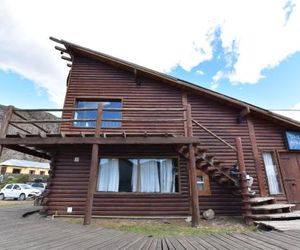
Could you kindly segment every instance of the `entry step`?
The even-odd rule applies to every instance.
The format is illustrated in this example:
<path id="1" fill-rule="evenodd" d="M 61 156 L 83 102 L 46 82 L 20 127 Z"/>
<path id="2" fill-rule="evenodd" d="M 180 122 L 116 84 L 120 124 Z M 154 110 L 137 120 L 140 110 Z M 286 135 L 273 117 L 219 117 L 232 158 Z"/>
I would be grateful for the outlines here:
<path id="1" fill-rule="evenodd" d="M 253 197 L 255 198 L 251 198 L 250 201 L 251 204 L 257 204 L 271 201 L 275 201 L 275 198 L 273 197 Z"/>
<path id="2" fill-rule="evenodd" d="M 294 204 L 269 204 L 267 205 L 255 206 L 251 207 L 251 209 L 256 211 L 257 210 L 272 210 L 285 209 L 289 208 L 290 210 L 291 208 L 297 206 Z"/>
<path id="3" fill-rule="evenodd" d="M 287 213 L 283 213 L 265 214 L 252 214 L 250 217 L 253 219 L 260 220 L 264 220 L 281 219 L 285 219 L 289 220 L 296 219 L 300 219 L 300 210 L 296 210 L 298 211 L 295 211 Z"/>

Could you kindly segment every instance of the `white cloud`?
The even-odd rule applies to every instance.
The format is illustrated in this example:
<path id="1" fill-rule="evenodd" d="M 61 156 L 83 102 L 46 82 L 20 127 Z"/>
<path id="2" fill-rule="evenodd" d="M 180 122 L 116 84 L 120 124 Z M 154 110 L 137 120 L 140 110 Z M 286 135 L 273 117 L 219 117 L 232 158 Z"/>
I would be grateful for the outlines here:
<path id="1" fill-rule="evenodd" d="M 203 1 L 194 0 L 188 1 L 154 1 L 142 1 L 138 0 L 124 1 L 119 0 L 103 1 L 89 0 L 83 1 L 59 0 L 45 1 L 32 0 L 22 1 L 12 0 L 8 1 L 0 0 L 0 68 L 12 70 L 35 82 L 39 86 L 47 89 L 51 99 L 57 103 L 61 104 L 64 96 L 67 68 L 57 52 L 53 49 L 54 44 L 47 39 L 51 35 L 67 40 L 161 71 L 168 72 L 178 65 L 187 71 L 204 61 L 212 59 L 213 51 L 212 43 L 215 29 L 220 27 L 222 44 L 229 57 L 227 66 L 232 68 L 234 72 L 225 72 L 231 81 L 255 83 L 262 77 L 261 73 L 263 69 L 276 66 L 288 56 L 300 50 L 300 34 L 299 30 L 300 16 L 300 6 L 296 2 L 286 7 L 288 1 L 280 0 L 251 0 L 245 1 L 231 0 L 223 1 L 219 0 Z M 231 61 L 230 55 L 234 55 L 237 60 Z"/>
<path id="2" fill-rule="evenodd" d="M 197 75 L 201 76 L 205 74 L 204 71 L 200 70 L 197 70 L 196 73 Z"/>
<path id="3" fill-rule="evenodd" d="M 292 109 L 296 110 L 294 111 L 291 110 L 287 111 L 276 111 L 277 114 L 278 112 L 278 114 L 286 116 L 295 120 L 300 121 L 300 101 L 299 103 L 295 105 Z"/>
<path id="4" fill-rule="evenodd" d="M 210 90 L 216 91 L 219 86 L 219 83 L 215 82 L 212 82 L 210 88 L 212 89 Z"/>
<path id="5" fill-rule="evenodd" d="M 223 71 L 219 71 L 212 77 L 213 81 L 218 82 L 220 80 L 224 77 L 224 75 Z"/>

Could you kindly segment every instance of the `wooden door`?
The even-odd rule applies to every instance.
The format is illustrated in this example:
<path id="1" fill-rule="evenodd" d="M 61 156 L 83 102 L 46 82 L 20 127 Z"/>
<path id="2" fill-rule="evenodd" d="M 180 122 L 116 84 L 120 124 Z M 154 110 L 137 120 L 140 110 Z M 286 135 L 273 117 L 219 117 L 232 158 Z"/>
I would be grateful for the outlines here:
<path id="1" fill-rule="evenodd" d="M 287 195 L 289 202 L 293 203 L 297 205 L 297 209 L 300 209 L 300 153 L 281 153 L 280 156 L 282 175 Z"/>

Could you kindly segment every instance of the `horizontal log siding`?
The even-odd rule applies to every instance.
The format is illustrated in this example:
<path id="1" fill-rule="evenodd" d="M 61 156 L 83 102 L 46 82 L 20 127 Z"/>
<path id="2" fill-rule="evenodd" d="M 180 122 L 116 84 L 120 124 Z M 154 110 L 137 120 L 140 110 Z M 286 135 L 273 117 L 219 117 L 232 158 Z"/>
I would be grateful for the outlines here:
<path id="1" fill-rule="evenodd" d="M 188 95 L 188 102 L 191 103 L 192 109 L 192 117 L 198 122 L 206 127 L 235 147 L 235 137 L 241 137 L 242 139 L 247 173 L 254 177 L 254 183 L 252 187 L 258 193 L 258 186 L 255 168 L 247 123 L 246 120 L 239 124 L 237 122 L 237 117 L 241 110 L 238 110 L 203 97 L 191 94 L 192 95 Z M 240 197 L 234 196 L 229 188 L 225 188 L 221 186 L 213 180 L 210 179 L 212 195 L 205 197 L 199 197 L 200 210 L 211 208 L 215 210 L 218 215 L 234 215 L 241 214 L 241 201 Z M 218 160 L 224 162 L 223 165 L 233 166 L 237 161 L 236 153 L 227 146 L 213 137 L 195 124 L 193 126 L 194 137 L 195 136 L 199 138 L 201 145 L 208 148 L 208 153 L 214 156 Z"/>
<path id="2" fill-rule="evenodd" d="M 91 147 L 85 146 L 75 147 L 61 147 L 58 152 L 56 158 L 54 173 L 53 178 L 51 182 L 51 191 L 49 195 L 49 200 L 47 204 L 48 214 L 67 214 L 67 207 L 72 207 L 73 211 L 72 214 L 77 215 L 82 215 L 85 207 L 89 175 L 90 165 L 91 151 Z M 74 162 L 74 157 L 79 157 L 79 162 Z"/>
<path id="3" fill-rule="evenodd" d="M 122 106 L 125 108 L 135 108 L 139 107 L 150 108 L 182 108 L 181 93 L 178 89 L 162 84 L 150 79 L 142 78 L 138 79 L 142 86 L 137 86 L 134 79 L 134 74 L 113 67 L 95 60 L 75 55 L 71 72 L 65 101 L 64 108 L 70 108 L 75 107 L 75 98 L 101 98 L 122 99 Z M 107 129 L 101 130 L 104 132 L 115 132 L 119 131 L 134 132 L 172 132 L 178 134 L 184 134 L 183 121 L 167 122 L 123 122 L 121 128 Z M 183 119 L 183 112 L 165 111 L 137 111 L 132 112 L 128 111 L 122 113 L 122 118 L 127 119 L 134 118 L 157 119 L 162 118 L 179 119 Z M 93 130 L 83 128 L 75 128 L 69 123 L 64 123 L 61 127 L 61 131 L 88 131 L 93 132 Z M 64 119 L 70 119 L 74 116 L 72 112 L 66 112 L 62 115 Z"/>
<path id="4" fill-rule="evenodd" d="M 265 183 L 265 187 L 268 193 L 269 193 L 266 174 L 262 156 L 262 152 L 267 151 L 282 150 L 286 150 L 286 148 L 284 140 L 284 132 L 286 129 L 270 122 L 264 119 L 265 118 L 259 118 L 257 117 L 253 119 L 253 121 L 255 129 L 257 144 L 259 153 L 260 161 L 263 172 Z M 287 202 L 287 198 L 285 194 L 281 195 L 276 195 L 277 200 L 285 202 Z"/>
<path id="5" fill-rule="evenodd" d="M 95 192 L 92 215 L 127 216 L 179 216 L 183 215 L 186 216 L 190 215 L 189 200 L 189 187 L 186 160 L 179 157 L 179 177 L 180 193 L 171 194 L 149 193 L 109 193 Z M 67 214 L 67 207 L 73 207 L 73 215 L 83 215 L 84 213 L 90 165 L 90 149 L 82 147 L 81 151 L 73 152 L 73 148 L 64 148 L 57 157 L 56 166 L 48 202 L 48 213 L 53 214 L 57 212 L 59 214 Z M 145 158 L 150 157 L 177 157 L 173 149 L 160 146 L 150 146 L 146 148 L 142 146 L 124 148 L 115 146 L 107 146 L 99 149 L 101 158 L 110 157 L 124 157 L 128 158 L 141 157 Z M 80 162 L 74 163 L 74 156 L 80 156 Z"/>

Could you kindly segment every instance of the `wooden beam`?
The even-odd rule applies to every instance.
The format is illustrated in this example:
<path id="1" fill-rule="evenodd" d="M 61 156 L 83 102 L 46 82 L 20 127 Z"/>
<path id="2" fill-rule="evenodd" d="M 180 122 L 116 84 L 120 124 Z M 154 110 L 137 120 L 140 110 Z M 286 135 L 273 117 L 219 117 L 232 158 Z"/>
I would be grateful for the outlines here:
<path id="1" fill-rule="evenodd" d="M 248 116 L 247 119 L 248 128 L 249 134 L 252 150 L 256 172 L 258 183 L 259 191 L 261 196 L 266 196 L 268 195 L 265 184 L 263 172 L 259 155 L 259 153 L 257 145 L 255 130 L 254 124 L 251 116 Z"/>
<path id="2" fill-rule="evenodd" d="M 135 67 L 134 72 L 134 80 L 137 86 L 141 86 L 141 82 L 139 78 L 138 71 Z"/>
<path id="3" fill-rule="evenodd" d="M 96 186 L 97 170 L 99 159 L 99 145 L 97 144 L 93 144 L 92 149 L 91 161 L 90 170 L 90 174 L 89 179 L 87 196 L 86 201 L 85 212 L 83 225 L 89 225 L 91 222 L 92 213 L 93 203 L 94 194 L 96 190 Z"/>
<path id="4" fill-rule="evenodd" d="M 60 51 L 62 53 L 69 53 L 66 49 L 58 46 L 55 46 L 55 49 Z"/>
<path id="5" fill-rule="evenodd" d="M 240 123 L 242 122 L 245 117 L 249 114 L 250 114 L 251 110 L 250 112 L 250 107 L 248 106 L 247 105 L 244 109 L 243 108 L 237 118 L 237 122 Z"/>
<path id="6" fill-rule="evenodd" d="M 210 130 L 208 129 L 204 126 L 195 120 L 193 120 L 194 123 L 204 130 L 217 139 L 229 147 L 233 150 L 236 151 L 236 148 L 226 141 L 224 140 L 220 137 Z"/>
<path id="7" fill-rule="evenodd" d="M 18 126 L 15 124 L 10 123 L 11 126 L 16 128 L 17 129 L 22 131 L 26 133 L 26 134 L 30 134 L 32 133 L 24 129 L 19 126 Z"/>
<path id="8" fill-rule="evenodd" d="M 27 122 L 24 122 L 25 121 L 27 121 L 27 118 L 26 118 L 18 113 L 16 111 L 18 110 L 14 110 L 14 115 L 22 119 L 24 124 L 25 123 Z M 40 126 L 34 123 L 31 123 L 33 126 L 41 130 L 46 133 L 49 132 Z M 22 123 L 22 122 L 17 122 L 18 123 Z M 13 122 L 12 120 L 11 123 Z"/>
<path id="9" fill-rule="evenodd" d="M 199 143 L 199 139 L 192 137 L 160 137 L 162 136 L 154 137 L 125 137 L 127 138 L 119 137 L 109 137 L 105 138 L 101 137 L 97 138 L 98 137 L 87 137 L 83 138 L 79 137 L 64 137 L 66 138 L 58 137 L 48 137 L 46 138 L 33 137 L 29 138 L 28 137 L 24 138 L 0 138 L 0 145 L 16 145 L 20 144 L 27 145 L 47 145 L 70 144 L 92 144 L 97 143 L 95 144 L 112 145 L 119 145 L 117 144 L 123 145 L 127 144 L 136 145 L 142 144 L 147 145 L 156 145 L 163 144 L 161 145 L 182 144 L 188 144 L 193 143 L 191 144 Z"/>
<path id="10" fill-rule="evenodd" d="M 103 104 L 99 104 L 97 108 L 96 124 L 95 129 L 95 135 L 96 137 L 100 137 L 101 130 L 102 124 L 102 120 L 103 108 Z"/>
<path id="11" fill-rule="evenodd" d="M 248 188 L 249 187 L 248 185 L 246 169 L 242 144 L 241 138 L 239 137 L 235 139 L 237 152 L 238 163 L 240 175 L 240 184 L 242 197 L 243 207 L 243 214 L 246 224 L 252 224 L 252 219 L 250 218 L 252 214 L 251 211 L 250 196 Z"/>
<path id="12" fill-rule="evenodd" d="M 5 111 L 4 116 L 2 121 L 2 125 L 0 129 L 0 139 L 3 138 L 5 138 L 7 134 L 9 126 L 9 123 L 12 117 L 14 108 L 13 106 L 8 106 Z M 3 147 L 0 143 L 0 158 L 2 153 Z"/>
<path id="13" fill-rule="evenodd" d="M 199 204 L 198 195 L 197 184 L 196 175 L 197 177 L 196 169 L 196 165 L 195 150 L 194 145 L 190 144 L 189 145 L 189 164 L 190 182 L 191 198 L 192 218 L 192 226 L 194 227 L 198 227 L 200 222 L 200 215 Z"/>
<path id="14" fill-rule="evenodd" d="M 65 43 L 61 40 L 51 36 L 50 35 L 49 39 L 55 42 L 62 44 L 63 44 Z"/>
<path id="15" fill-rule="evenodd" d="M 182 100 L 183 110 L 184 108 L 183 112 L 183 116 L 184 122 L 183 121 L 184 131 L 184 135 L 187 136 L 188 136 L 187 133 L 187 121 L 186 123 L 187 116 L 186 111 L 188 103 L 187 97 L 187 93 L 185 92 L 183 92 L 182 95 Z"/>
<path id="16" fill-rule="evenodd" d="M 30 155 L 41 158 L 49 160 L 51 159 L 51 156 L 49 154 L 33 150 L 23 146 L 17 145 L 8 145 L 10 146 L 6 146 L 6 148 L 17 151 L 18 152 L 19 152 Z"/>
<path id="17" fill-rule="evenodd" d="M 54 123 L 73 122 L 95 122 L 95 119 L 55 119 L 51 120 L 25 120 L 27 121 L 12 120 L 11 123 L 22 124 L 27 124 L 46 123 Z M 163 119 L 158 118 L 144 119 L 138 119 L 132 118 L 134 119 L 128 118 L 129 119 L 124 118 L 126 119 L 103 119 L 103 121 L 120 122 L 178 122 L 185 121 L 182 119 L 173 118 Z"/>
<path id="18" fill-rule="evenodd" d="M 188 145 L 189 151 L 189 171 L 190 191 L 191 206 L 192 216 L 192 226 L 194 227 L 198 227 L 200 222 L 200 214 L 199 205 L 198 194 L 196 178 L 197 175 L 196 170 L 196 164 L 195 149 L 193 144 L 192 143 Z M 185 107 L 187 107 L 186 113 L 187 123 L 187 136 L 189 137 L 193 137 L 193 131 L 192 114 L 191 105 L 189 104 Z"/>
<path id="19" fill-rule="evenodd" d="M 64 60 L 71 61 L 72 63 L 72 58 L 64 56 L 62 56 L 60 57 Z"/>
<path id="20" fill-rule="evenodd" d="M 72 67 L 72 64 L 68 63 L 67 65 L 68 67 Z"/>

